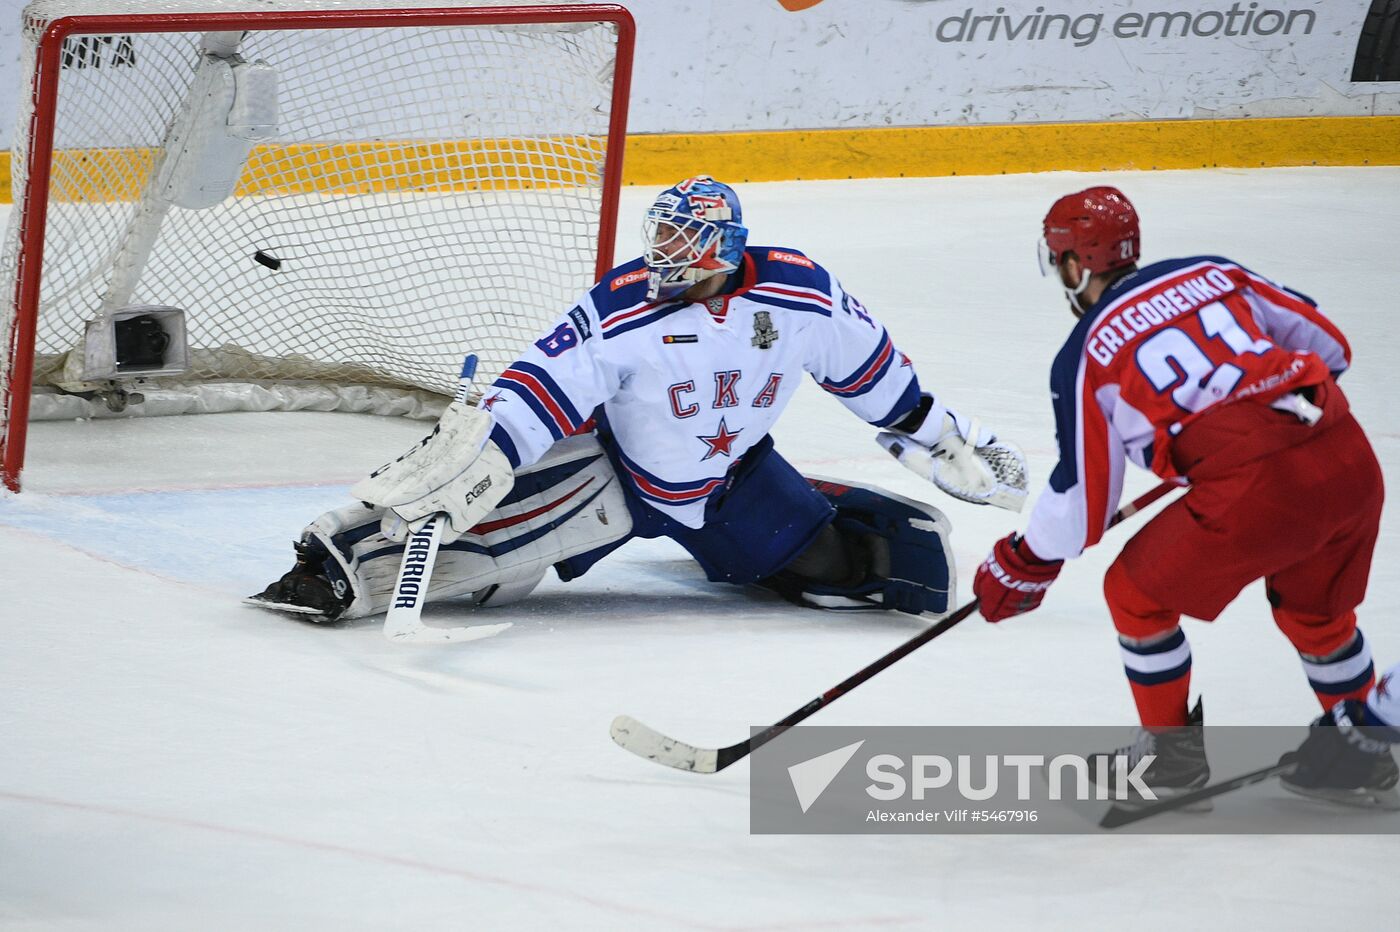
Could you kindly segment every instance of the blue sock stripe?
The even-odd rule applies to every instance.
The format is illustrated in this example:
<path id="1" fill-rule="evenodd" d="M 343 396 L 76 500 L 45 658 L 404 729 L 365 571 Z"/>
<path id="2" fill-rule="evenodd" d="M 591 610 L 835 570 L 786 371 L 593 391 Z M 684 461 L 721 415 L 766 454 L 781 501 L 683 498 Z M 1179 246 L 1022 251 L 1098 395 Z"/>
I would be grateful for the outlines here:
<path id="1" fill-rule="evenodd" d="M 1341 652 L 1322 661 L 1327 664 L 1340 663 L 1357 656 L 1365 652 L 1369 653 L 1369 648 L 1360 629 L 1356 629 L 1352 643 Z M 1310 661 L 1315 663 L 1318 661 Z"/>
<path id="2" fill-rule="evenodd" d="M 1178 665 L 1164 670 L 1148 672 L 1135 670 L 1125 665 L 1125 671 L 1129 680 L 1134 683 L 1147 686 L 1158 685 L 1176 680 L 1187 675 L 1190 671 L 1192 664 L 1189 654 L 1186 659 Z"/>
<path id="3" fill-rule="evenodd" d="M 1192 661 L 1190 647 L 1183 631 L 1178 627 L 1166 637 L 1146 645 L 1127 642 L 1120 637 L 1120 647 L 1125 671 L 1130 681 L 1140 685 L 1157 685 L 1179 679 L 1189 673 Z"/>
<path id="4" fill-rule="evenodd" d="M 1351 678 L 1343 681 L 1324 681 L 1309 677 L 1309 683 L 1316 692 L 1326 695 L 1334 695 L 1339 696 L 1356 691 L 1366 685 L 1374 675 L 1374 663 L 1368 662 L 1362 671 Z"/>
<path id="5" fill-rule="evenodd" d="M 1365 683 L 1375 671 L 1369 647 L 1358 629 L 1352 643 L 1340 652 L 1324 661 L 1320 661 L 1300 656 L 1305 673 L 1315 690 L 1328 694 L 1340 694 L 1348 692 Z"/>
<path id="6" fill-rule="evenodd" d="M 1127 643 L 1120 638 L 1120 644 L 1123 649 L 1131 653 L 1146 656 L 1168 652 L 1179 648 L 1186 640 L 1184 632 L 1179 626 L 1171 635 L 1161 640 L 1146 645 Z"/>

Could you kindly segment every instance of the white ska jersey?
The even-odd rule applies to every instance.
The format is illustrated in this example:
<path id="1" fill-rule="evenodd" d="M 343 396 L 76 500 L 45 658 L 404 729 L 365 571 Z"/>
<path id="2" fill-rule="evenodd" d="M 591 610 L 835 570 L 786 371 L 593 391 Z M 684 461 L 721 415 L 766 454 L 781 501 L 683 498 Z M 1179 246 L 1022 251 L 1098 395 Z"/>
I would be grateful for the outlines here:
<path id="1" fill-rule="evenodd" d="M 1370 718 L 1377 723 L 1392 729 L 1397 733 L 1396 740 L 1400 743 L 1400 663 L 1396 663 L 1381 676 L 1366 698 Z"/>
<path id="2" fill-rule="evenodd" d="M 490 386 L 481 403 L 496 419 L 491 437 L 516 467 L 533 463 L 556 441 L 580 430 L 600 404 L 626 474 L 637 494 L 663 514 L 693 529 L 703 526 L 706 500 L 724 487 L 727 471 L 768 433 L 797 388 L 804 370 L 862 419 L 882 428 L 898 421 L 918 405 L 920 387 L 910 360 L 896 349 L 884 327 L 824 269 L 795 249 L 749 246 L 739 272 L 740 286 L 729 294 L 698 303 L 646 300 L 647 269 L 640 258 L 613 269 Z"/>

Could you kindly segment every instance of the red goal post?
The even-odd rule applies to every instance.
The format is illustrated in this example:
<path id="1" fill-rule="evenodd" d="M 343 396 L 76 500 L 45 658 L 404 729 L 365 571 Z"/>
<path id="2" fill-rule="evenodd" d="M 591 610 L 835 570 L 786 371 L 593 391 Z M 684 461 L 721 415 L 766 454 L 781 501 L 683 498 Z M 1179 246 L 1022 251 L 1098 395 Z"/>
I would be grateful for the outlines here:
<path id="1" fill-rule="evenodd" d="M 185 312 L 190 373 L 138 383 L 153 413 L 241 409 L 240 384 L 264 388 L 253 409 L 268 410 L 267 391 L 347 384 L 356 390 L 340 410 L 366 410 L 365 389 L 450 395 L 463 351 L 479 352 L 485 383 L 545 324 L 612 264 L 635 29 L 629 13 L 619 4 L 485 0 L 451 8 L 423 0 L 297 0 L 273 11 L 254 0 L 145 0 L 118 14 L 103 0 L 39 0 L 25 9 L 27 75 L 12 166 L 15 195 L 0 284 L 9 306 L 0 305 L 0 479 L 18 491 L 34 394 L 59 417 L 102 415 L 103 384 L 80 379 L 85 324 L 122 307 L 167 305 Z M 263 72 L 248 87 L 276 85 L 261 126 L 221 124 L 203 150 L 189 138 L 210 132 L 193 85 L 253 67 Z M 249 140 L 235 186 L 217 204 L 186 207 L 180 200 L 212 186 L 172 180 L 173 151 L 195 164 L 229 148 L 223 135 Z M 200 396 L 187 407 L 166 397 L 186 391 Z M 234 400 L 208 401 L 211 386 Z"/>

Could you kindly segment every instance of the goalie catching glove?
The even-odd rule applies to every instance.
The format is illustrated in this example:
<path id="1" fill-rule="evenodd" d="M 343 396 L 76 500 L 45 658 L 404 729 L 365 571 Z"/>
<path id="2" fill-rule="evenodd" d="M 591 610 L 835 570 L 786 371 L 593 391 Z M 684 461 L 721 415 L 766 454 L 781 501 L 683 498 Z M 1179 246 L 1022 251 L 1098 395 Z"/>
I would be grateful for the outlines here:
<path id="1" fill-rule="evenodd" d="M 987 504 L 1019 512 L 1027 498 L 1028 470 L 1024 456 L 1014 444 L 998 440 L 993 432 L 979 425 L 978 420 L 965 418 L 939 404 L 931 395 L 924 393 L 914 415 L 877 435 L 877 442 L 903 465 L 955 498 L 976 504 Z"/>
<path id="2" fill-rule="evenodd" d="M 381 467 L 353 487 L 350 494 L 369 505 L 387 508 L 380 527 L 385 537 L 400 543 L 436 514 L 444 514 L 443 543 L 453 542 L 482 520 L 504 498 L 514 485 L 514 473 L 505 455 L 489 437 L 494 421 L 487 412 L 458 401 L 447 406 L 437 425 L 429 435 L 396 460 Z"/>

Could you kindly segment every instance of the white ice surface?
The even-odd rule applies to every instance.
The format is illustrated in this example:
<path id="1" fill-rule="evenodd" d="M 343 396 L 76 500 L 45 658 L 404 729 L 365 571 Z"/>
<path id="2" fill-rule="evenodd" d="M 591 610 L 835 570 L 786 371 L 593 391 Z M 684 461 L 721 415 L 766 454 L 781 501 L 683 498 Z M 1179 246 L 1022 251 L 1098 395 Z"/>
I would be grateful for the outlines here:
<path id="1" fill-rule="evenodd" d="M 343 499 L 348 484 L 419 437 L 423 424 L 350 415 L 243 414 L 33 426 L 25 493 L 0 499 L 0 928 L 33 929 L 734 928 L 1374 928 L 1394 922 L 1394 837 L 750 837 L 746 763 L 709 777 L 667 771 L 623 753 L 607 739 L 610 719 L 625 712 L 697 745 L 728 744 L 790 711 L 919 630 L 914 618 L 828 616 L 708 583 L 670 542 L 635 542 L 576 583 L 547 582 L 531 600 L 474 619 L 516 622 L 504 636 L 465 645 L 415 648 L 386 644 L 371 621 L 321 629 L 237 604 L 289 566 L 290 543 L 306 520 Z M 1383 462 L 1390 488 L 1400 488 L 1400 344 L 1394 333 L 1400 278 L 1400 169 L 1357 168 L 1031 176 L 747 185 L 742 191 L 753 242 L 798 246 L 829 267 L 885 321 L 930 388 L 1024 444 L 1038 484 L 1055 461 L 1046 380 L 1050 359 L 1073 324 L 1055 286 L 1037 277 L 1033 252 L 1040 218 L 1055 195 L 1094 183 L 1120 183 L 1144 215 L 1147 258 L 1220 252 L 1312 295 L 1352 338 L 1356 363 L 1343 383 Z M 996 626 L 970 622 L 820 713 L 821 724 L 1130 723 L 1134 718 L 1099 580 L 1131 525 L 1066 570 L 1039 613 Z M 1299 723 L 1317 713 L 1303 674 L 1254 586 L 1214 624 L 1186 623 L 1212 723 Z M 903 471 L 835 401 L 804 387 L 776 433 L 779 450 L 805 471 L 860 478 L 935 503 L 951 517 L 963 591 L 985 549 L 1019 518 L 950 500 Z M 1380 664 L 1400 658 L 1400 545 L 1394 504 L 1388 506 L 1362 622 Z M 628 190 L 622 206 L 625 232 L 652 191 Z M 462 623 L 465 610 L 430 606 L 426 619 Z M 1136 473 L 1129 494 L 1153 484 Z"/>

